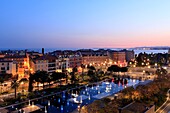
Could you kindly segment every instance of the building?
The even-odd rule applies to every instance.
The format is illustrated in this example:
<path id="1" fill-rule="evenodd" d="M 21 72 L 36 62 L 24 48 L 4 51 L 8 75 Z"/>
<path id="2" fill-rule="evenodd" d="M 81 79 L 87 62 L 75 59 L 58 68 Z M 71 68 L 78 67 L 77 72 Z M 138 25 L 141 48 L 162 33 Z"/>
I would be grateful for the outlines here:
<path id="1" fill-rule="evenodd" d="M 81 55 L 77 54 L 73 55 L 69 55 L 68 58 L 68 68 L 67 69 L 69 72 L 72 71 L 73 68 L 76 67 L 80 68 L 82 63 L 82 59 Z M 78 69 L 78 71 L 82 71 L 80 70 Z"/>
<path id="2" fill-rule="evenodd" d="M 77 50 L 81 53 L 82 57 L 82 64 L 83 64 L 87 67 L 88 65 L 92 65 L 97 69 L 103 69 L 105 71 L 108 66 L 110 66 L 110 62 L 109 57 L 107 53 L 107 50 L 102 49 L 96 50 L 88 49 L 84 49 L 82 50 Z"/>
<path id="3" fill-rule="evenodd" d="M 9 74 L 16 75 L 17 74 L 16 63 L 15 63 L 12 61 L 7 61 L 4 60 L 0 61 L 0 74 Z"/>
<path id="4" fill-rule="evenodd" d="M 20 55 L 18 54 L 8 55 L 9 54 L 5 55 L 4 60 L 10 61 L 14 61 L 16 64 L 17 73 L 20 80 L 20 78 L 28 77 L 29 65 L 29 59 L 27 55 L 27 54 L 22 55 L 24 54 Z"/>
<path id="5" fill-rule="evenodd" d="M 127 66 L 126 59 L 126 53 L 121 51 L 115 51 L 111 54 L 113 55 L 112 59 L 115 65 L 117 65 L 121 67 Z"/>
<path id="6" fill-rule="evenodd" d="M 125 52 L 125 56 L 126 62 L 133 61 L 135 56 L 135 54 L 133 50 L 132 51 L 128 50 L 124 49 L 126 50 L 122 50 L 122 52 Z"/>
<path id="7" fill-rule="evenodd" d="M 36 58 L 31 58 L 30 56 L 30 68 L 32 73 L 36 72 L 37 71 L 47 71 L 48 73 L 55 72 L 57 72 L 55 71 L 59 68 L 58 63 L 57 57 L 50 55 L 45 55 L 41 56 L 37 56 Z"/>
<path id="8" fill-rule="evenodd" d="M 0 59 L 3 59 L 5 56 L 5 54 L 0 53 Z"/>
<path id="9" fill-rule="evenodd" d="M 49 54 L 56 56 L 58 59 L 58 64 L 57 64 L 58 66 L 57 71 L 68 70 L 66 71 L 72 72 L 72 68 L 77 67 L 77 68 L 81 67 L 82 62 L 82 58 L 81 53 L 77 51 L 67 50 L 64 51 L 59 50 L 55 51 Z"/>
<path id="10" fill-rule="evenodd" d="M 56 67 L 57 71 L 56 69 L 57 72 L 62 72 L 64 70 L 68 70 L 70 73 L 72 70 L 73 69 L 69 69 L 69 58 L 61 56 L 59 58 L 58 56 L 57 69 Z"/>
<path id="11" fill-rule="evenodd" d="M 108 63 L 109 61 L 109 57 L 108 56 L 100 55 L 92 55 L 90 56 L 83 56 L 82 59 L 84 65 L 88 65 L 101 64 Z"/>

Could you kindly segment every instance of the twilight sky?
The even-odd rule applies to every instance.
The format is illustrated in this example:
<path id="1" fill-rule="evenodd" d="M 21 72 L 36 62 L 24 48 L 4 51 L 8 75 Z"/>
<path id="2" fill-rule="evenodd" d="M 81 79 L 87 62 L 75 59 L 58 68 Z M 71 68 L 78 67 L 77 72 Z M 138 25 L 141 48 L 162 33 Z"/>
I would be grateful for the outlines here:
<path id="1" fill-rule="evenodd" d="M 48 48 L 114 48 L 125 47 L 148 46 L 170 46 L 170 0 L 0 0 L 0 48 L 39 48 L 43 47 Z"/>

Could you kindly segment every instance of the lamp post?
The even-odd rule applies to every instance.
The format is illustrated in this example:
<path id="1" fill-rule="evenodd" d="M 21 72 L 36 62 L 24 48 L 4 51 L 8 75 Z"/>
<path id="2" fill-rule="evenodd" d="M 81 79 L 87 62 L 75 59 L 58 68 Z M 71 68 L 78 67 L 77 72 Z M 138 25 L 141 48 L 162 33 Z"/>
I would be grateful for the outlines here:
<path id="1" fill-rule="evenodd" d="M 143 80 L 144 78 L 145 70 L 143 70 Z"/>
<path id="2" fill-rule="evenodd" d="M 155 63 L 155 67 L 157 68 L 157 63 Z"/>

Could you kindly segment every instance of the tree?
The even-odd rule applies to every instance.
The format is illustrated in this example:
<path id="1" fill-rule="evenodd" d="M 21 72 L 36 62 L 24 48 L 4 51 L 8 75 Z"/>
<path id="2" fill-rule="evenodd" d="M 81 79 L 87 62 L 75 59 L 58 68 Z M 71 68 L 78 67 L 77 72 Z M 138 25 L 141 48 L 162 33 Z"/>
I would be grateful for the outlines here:
<path id="1" fill-rule="evenodd" d="M 53 79 L 50 73 L 47 78 L 47 81 L 49 85 L 49 89 L 50 87 L 50 83 L 51 83 Z"/>
<path id="2" fill-rule="evenodd" d="M 19 82 L 22 86 L 22 92 L 24 92 L 24 84 L 28 82 L 27 78 L 22 78 Z M 27 88 L 28 88 L 28 87 L 27 86 Z"/>
<path id="3" fill-rule="evenodd" d="M 84 73 L 85 65 L 83 64 L 81 64 L 82 72 L 82 78 L 84 82 Z"/>
<path id="4" fill-rule="evenodd" d="M 28 91 L 31 92 L 32 92 L 33 88 L 33 85 L 34 77 L 31 73 L 29 76 L 29 84 Z"/>
<path id="5" fill-rule="evenodd" d="M 60 82 L 60 86 L 61 84 L 61 79 L 66 78 L 66 74 L 64 73 L 56 73 L 59 75 L 57 75 Z"/>
<path id="6" fill-rule="evenodd" d="M 112 71 L 112 70 L 111 66 L 109 67 L 108 67 L 107 71 L 113 72 Z"/>
<path id="7" fill-rule="evenodd" d="M 161 68 L 156 70 L 156 75 L 157 73 L 158 77 L 162 77 L 161 78 L 167 74 L 168 73 L 166 69 Z"/>
<path id="8" fill-rule="evenodd" d="M 96 76 L 96 72 L 95 74 L 93 70 L 88 70 L 88 75 L 91 79 L 91 81 L 96 82 L 98 81 L 98 77 Z"/>
<path id="9" fill-rule="evenodd" d="M 0 77 L 0 79 L 1 91 L 0 93 L 2 93 L 2 83 L 4 82 L 4 78 L 2 77 Z"/>
<path id="10" fill-rule="evenodd" d="M 78 72 L 77 66 L 75 66 L 72 70 L 73 74 L 74 73 Z"/>
<path id="11" fill-rule="evenodd" d="M 92 70 L 88 70 L 88 75 L 91 76 L 95 74 Z"/>
<path id="12" fill-rule="evenodd" d="M 73 84 L 76 80 L 77 81 L 75 74 L 77 72 L 78 72 L 77 66 L 73 68 L 71 74 L 71 81 Z"/>
<path id="13" fill-rule="evenodd" d="M 121 67 L 120 70 L 122 72 L 124 72 L 124 75 L 128 70 L 128 68 L 126 67 Z"/>
<path id="14" fill-rule="evenodd" d="M 15 100 L 17 96 L 17 89 L 19 86 L 19 82 L 16 81 L 18 80 L 13 80 L 11 83 L 11 88 L 14 89 L 15 96 Z"/>
<path id="15" fill-rule="evenodd" d="M 60 86 L 61 84 L 61 80 L 59 79 L 66 78 L 66 74 L 65 73 L 57 72 L 53 72 L 51 76 L 53 81 L 60 81 Z"/>
<path id="16" fill-rule="evenodd" d="M 116 65 L 111 65 L 110 68 L 109 66 L 107 70 L 113 72 L 119 72 L 120 71 L 120 67 Z"/>
<path id="17" fill-rule="evenodd" d="M 48 73 L 45 71 L 40 71 L 39 74 L 40 79 L 39 77 L 40 81 L 41 84 L 42 82 L 43 86 L 43 90 L 44 89 L 44 83 L 47 82 L 48 78 Z"/>
<path id="18" fill-rule="evenodd" d="M 82 71 L 82 75 L 83 75 L 85 67 L 85 65 L 83 64 L 81 64 Z"/>
<path id="19" fill-rule="evenodd" d="M 66 83 L 68 83 L 68 77 L 69 79 L 68 72 L 66 69 L 61 72 L 64 73 L 65 75 L 64 79 L 65 77 L 66 79 Z"/>
<path id="20" fill-rule="evenodd" d="M 34 75 L 34 79 L 37 83 L 38 89 L 39 87 L 39 83 L 42 83 L 43 85 L 43 90 L 44 88 L 44 83 L 47 82 L 48 77 L 48 73 L 45 71 L 36 71 L 38 72 L 34 73 L 33 77 Z"/>
<path id="21" fill-rule="evenodd" d="M 59 72 L 53 72 L 51 75 L 52 80 L 54 81 L 58 81 L 59 79 L 58 74 L 57 73 Z"/>
<path id="22" fill-rule="evenodd" d="M 104 75 L 104 71 L 100 70 L 98 72 L 98 76 L 103 76 Z"/>
<path id="23" fill-rule="evenodd" d="M 88 66 L 87 68 L 90 70 L 96 70 L 94 66 Z"/>

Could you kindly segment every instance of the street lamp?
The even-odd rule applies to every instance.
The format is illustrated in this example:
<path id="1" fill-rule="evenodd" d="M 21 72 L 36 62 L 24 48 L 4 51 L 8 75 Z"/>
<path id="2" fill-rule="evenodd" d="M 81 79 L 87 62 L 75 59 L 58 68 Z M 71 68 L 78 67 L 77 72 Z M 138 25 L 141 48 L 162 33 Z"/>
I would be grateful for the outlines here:
<path id="1" fill-rule="evenodd" d="M 157 68 L 157 63 L 155 63 L 155 67 Z"/>
<path id="2" fill-rule="evenodd" d="M 144 65 L 143 61 L 142 63 L 142 67 Z"/>
<path id="3" fill-rule="evenodd" d="M 145 70 L 143 70 L 143 80 L 144 78 Z"/>

